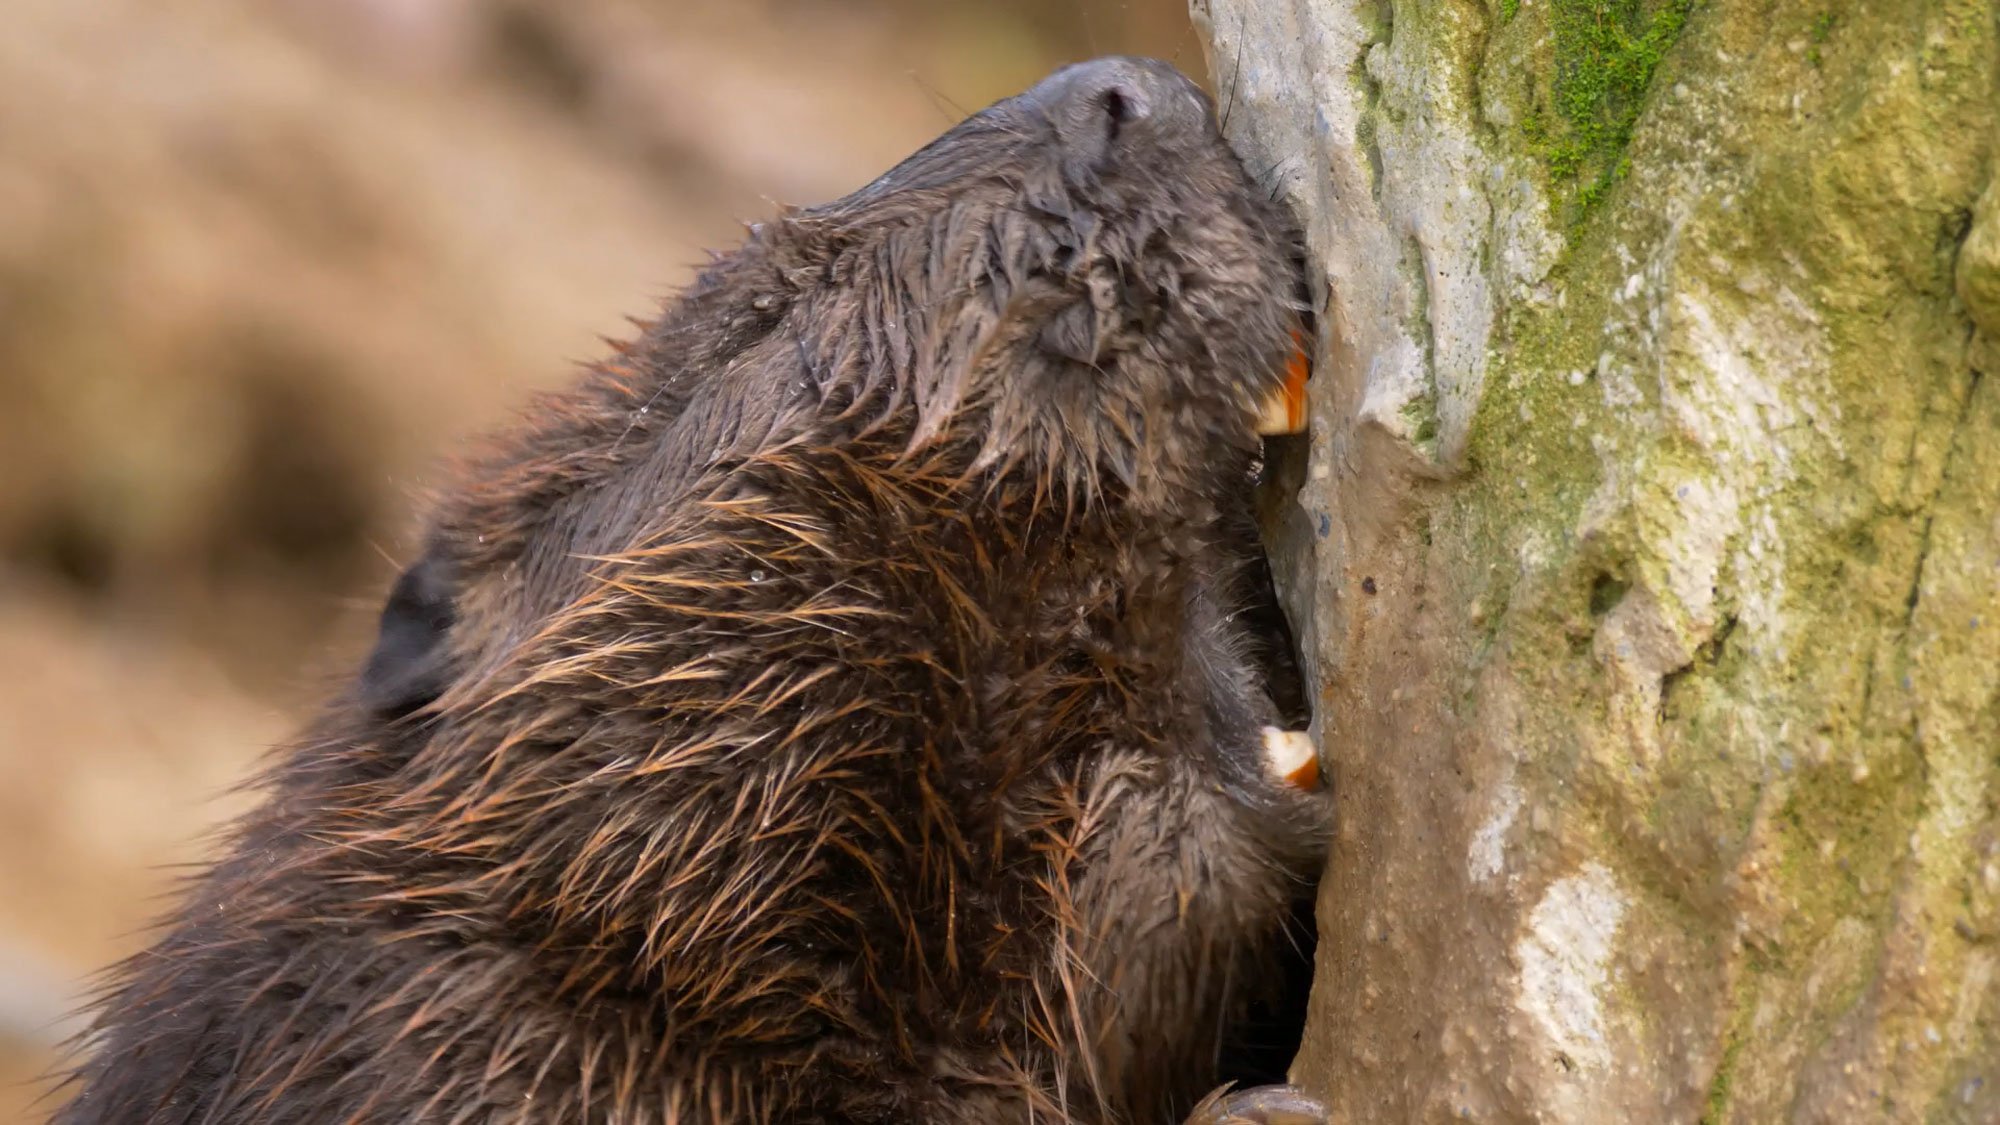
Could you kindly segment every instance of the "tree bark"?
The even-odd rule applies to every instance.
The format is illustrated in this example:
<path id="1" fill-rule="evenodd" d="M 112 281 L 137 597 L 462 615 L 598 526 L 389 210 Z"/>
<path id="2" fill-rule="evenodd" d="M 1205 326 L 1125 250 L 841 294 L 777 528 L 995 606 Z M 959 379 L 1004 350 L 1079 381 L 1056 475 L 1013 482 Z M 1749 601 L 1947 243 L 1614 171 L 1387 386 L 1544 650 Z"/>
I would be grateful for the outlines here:
<path id="1" fill-rule="evenodd" d="M 1992 0 L 1192 0 L 1227 133 L 1306 222 L 1322 308 L 1310 436 L 1284 461 L 1266 522 L 1317 699 L 1316 731 L 1342 823 L 1322 884 L 1312 1016 L 1294 1073 L 1346 1122 L 2000 1122 L 2000 184 L 1999 6 Z"/>

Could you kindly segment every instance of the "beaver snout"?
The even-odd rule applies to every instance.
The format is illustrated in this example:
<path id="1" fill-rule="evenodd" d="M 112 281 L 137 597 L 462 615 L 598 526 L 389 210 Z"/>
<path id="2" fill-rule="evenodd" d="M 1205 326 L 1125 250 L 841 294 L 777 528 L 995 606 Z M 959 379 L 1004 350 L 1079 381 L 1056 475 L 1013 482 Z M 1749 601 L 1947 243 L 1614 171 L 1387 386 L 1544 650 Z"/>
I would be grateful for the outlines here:
<path id="1" fill-rule="evenodd" d="M 1209 141 L 1214 131 L 1209 122 L 1209 99 L 1192 81 L 1169 64 L 1158 60 L 1128 57 L 1108 57 L 1073 65 L 1057 72 L 1029 91 L 1025 99 L 1038 106 L 1051 122 L 1061 143 L 1071 156 L 1093 164 L 1102 160 L 1124 143 L 1137 141 L 1170 142 L 1179 137 Z"/>

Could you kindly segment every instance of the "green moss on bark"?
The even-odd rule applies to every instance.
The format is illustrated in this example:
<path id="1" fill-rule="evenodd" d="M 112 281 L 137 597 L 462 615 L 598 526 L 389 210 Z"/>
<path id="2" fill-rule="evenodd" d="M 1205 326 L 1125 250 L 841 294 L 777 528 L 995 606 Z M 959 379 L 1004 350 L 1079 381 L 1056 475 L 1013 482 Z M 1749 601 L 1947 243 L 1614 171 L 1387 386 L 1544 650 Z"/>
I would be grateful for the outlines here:
<path id="1" fill-rule="evenodd" d="M 1540 9 L 1547 24 L 1547 56 L 1530 104 L 1519 115 L 1521 133 L 1542 159 L 1554 191 L 1571 226 L 1581 222 L 1599 207 L 1610 188 L 1631 171 L 1626 150 L 1661 65 L 1678 41 L 1695 6 L 1695 0 L 1552 0 Z M 1518 2 L 1501 0 L 1501 22 L 1512 24 L 1520 9 Z"/>
<path id="2" fill-rule="evenodd" d="M 1551 17 L 1555 71 L 1553 85 L 1554 105 L 1566 128 L 1554 139 L 1546 154 L 1552 176 L 1576 183 L 1575 203 L 1580 217 L 1596 206 L 1612 183 L 1629 169 L 1624 153 L 1660 62 L 1679 37 L 1694 0 L 1670 0 L 1657 6 L 1637 0 L 1554 0 Z"/>

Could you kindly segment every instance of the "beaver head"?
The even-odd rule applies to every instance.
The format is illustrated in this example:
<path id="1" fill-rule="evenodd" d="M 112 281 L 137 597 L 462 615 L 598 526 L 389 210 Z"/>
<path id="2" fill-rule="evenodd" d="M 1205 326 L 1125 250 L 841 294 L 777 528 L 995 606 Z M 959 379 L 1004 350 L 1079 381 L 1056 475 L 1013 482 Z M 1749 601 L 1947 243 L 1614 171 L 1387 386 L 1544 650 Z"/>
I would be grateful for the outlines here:
<path id="1" fill-rule="evenodd" d="M 772 237 L 791 240 L 839 291 L 866 295 L 866 301 L 824 300 L 821 286 L 800 287 L 811 307 L 799 309 L 856 394 L 904 395 L 915 416 L 913 441 L 956 430 L 980 437 L 982 462 L 1018 462 L 1088 495 L 1111 490 L 1147 507 L 1171 507 L 1176 496 L 1214 484 L 1219 451 L 1254 450 L 1256 422 L 1279 385 L 1297 316 L 1297 239 L 1221 139 L 1207 96 L 1163 62 L 1119 58 L 1073 66 L 967 120 L 861 191 L 839 202 L 794 215 Z"/>
<path id="2" fill-rule="evenodd" d="M 853 195 L 752 226 L 747 244 L 713 263 L 673 307 L 581 386 L 549 398 L 445 499 L 428 557 L 405 577 L 384 616 L 383 639 L 365 679 L 369 694 L 392 710 L 434 693 L 443 684 L 433 641 L 469 606 L 494 611 L 463 631 L 511 636 L 565 602 L 585 579 L 579 561 L 628 549 L 689 491 L 760 450 L 891 445 L 958 487 L 1024 486 L 1067 525 L 1080 516 L 1154 528 L 1211 520 L 1218 508 L 1235 510 L 1293 354 L 1304 302 L 1298 231 L 1251 179 L 1219 133 L 1210 98 L 1168 63 L 1110 57 L 1072 66 L 968 118 Z M 464 589 L 477 576 L 499 577 L 499 589 Z"/>

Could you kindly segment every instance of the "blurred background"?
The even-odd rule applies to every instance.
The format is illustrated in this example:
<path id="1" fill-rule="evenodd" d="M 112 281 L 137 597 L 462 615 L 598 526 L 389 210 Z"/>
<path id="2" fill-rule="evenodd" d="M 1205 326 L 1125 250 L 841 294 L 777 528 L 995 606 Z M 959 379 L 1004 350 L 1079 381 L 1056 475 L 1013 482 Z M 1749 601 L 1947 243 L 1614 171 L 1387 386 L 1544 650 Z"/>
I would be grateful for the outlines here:
<path id="1" fill-rule="evenodd" d="M 0 50 L 0 1123 L 40 1121 L 51 1106 L 38 1095 L 90 974 L 134 947 L 211 828 L 246 802 L 228 790 L 366 648 L 377 602 L 415 530 L 415 508 L 441 457 L 519 408 L 528 390 L 560 381 L 686 280 L 706 249 L 736 242 L 739 222 L 850 192 L 970 110 L 1025 87 L 1060 63 L 1107 52 L 1156 54 L 1204 77 L 1182 0 L 8 0 Z"/>

